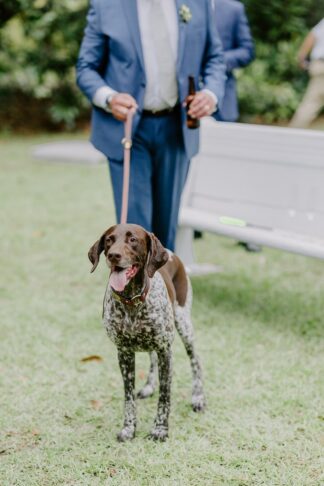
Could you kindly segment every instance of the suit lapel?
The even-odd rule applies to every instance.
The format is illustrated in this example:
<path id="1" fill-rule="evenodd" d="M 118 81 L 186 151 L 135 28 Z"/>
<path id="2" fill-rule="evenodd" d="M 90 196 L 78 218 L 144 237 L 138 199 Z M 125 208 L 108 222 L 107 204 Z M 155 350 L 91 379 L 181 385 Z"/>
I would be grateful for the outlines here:
<path id="1" fill-rule="evenodd" d="M 129 30 L 131 34 L 140 62 L 142 66 L 143 70 L 145 70 L 144 60 L 141 41 L 139 25 L 137 6 L 137 0 L 121 0 L 124 10 L 128 25 Z"/>
<path id="2" fill-rule="evenodd" d="M 178 33 L 178 47 L 177 68 L 177 72 L 181 71 L 180 70 L 182 59 L 184 52 L 185 47 L 186 33 L 187 25 L 180 18 L 179 12 L 181 7 L 184 4 L 183 0 L 176 0 L 176 4 L 178 23 L 179 30 Z"/>

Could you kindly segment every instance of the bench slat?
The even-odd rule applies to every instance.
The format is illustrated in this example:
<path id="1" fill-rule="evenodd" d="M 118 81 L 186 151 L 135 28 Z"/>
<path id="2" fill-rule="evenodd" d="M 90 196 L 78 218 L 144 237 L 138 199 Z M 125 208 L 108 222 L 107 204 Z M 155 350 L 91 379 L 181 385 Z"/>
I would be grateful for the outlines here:
<path id="1" fill-rule="evenodd" d="M 319 240 L 305 237 L 298 234 L 286 232 L 278 230 L 272 230 L 254 227 L 242 227 L 220 223 L 221 216 L 214 215 L 212 220 L 209 213 L 203 214 L 199 211 L 187 208 L 183 210 L 182 219 L 182 226 L 204 231 L 208 231 L 233 238 L 239 241 L 246 241 L 299 254 L 324 259 L 324 240 Z"/>

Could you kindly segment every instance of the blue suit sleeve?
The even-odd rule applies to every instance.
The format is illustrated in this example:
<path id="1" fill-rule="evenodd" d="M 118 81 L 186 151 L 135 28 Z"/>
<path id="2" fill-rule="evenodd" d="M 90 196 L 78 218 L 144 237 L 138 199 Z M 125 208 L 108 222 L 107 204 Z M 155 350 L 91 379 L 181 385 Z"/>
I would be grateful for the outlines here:
<path id="1" fill-rule="evenodd" d="M 237 24 L 235 30 L 235 46 L 233 49 L 227 50 L 224 54 L 227 72 L 230 72 L 234 69 L 246 66 L 254 59 L 254 43 L 251 34 L 248 22 L 243 4 L 237 4 L 238 10 L 237 20 Z"/>
<path id="2" fill-rule="evenodd" d="M 100 73 L 108 58 L 108 41 L 106 36 L 100 31 L 99 12 L 96 0 L 91 0 L 89 11 L 87 17 L 87 23 L 76 66 L 77 82 L 78 85 L 92 103 L 95 92 L 100 88 L 107 85 L 106 84 Z"/>
<path id="3" fill-rule="evenodd" d="M 223 51 L 221 42 L 216 28 L 215 15 L 215 4 L 214 0 L 206 0 L 207 4 L 207 42 L 204 54 L 204 57 L 202 65 L 202 75 L 203 87 L 212 91 L 217 97 L 219 104 L 222 101 L 224 94 L 226 75 L 225 77 L 225 68 Z"/>

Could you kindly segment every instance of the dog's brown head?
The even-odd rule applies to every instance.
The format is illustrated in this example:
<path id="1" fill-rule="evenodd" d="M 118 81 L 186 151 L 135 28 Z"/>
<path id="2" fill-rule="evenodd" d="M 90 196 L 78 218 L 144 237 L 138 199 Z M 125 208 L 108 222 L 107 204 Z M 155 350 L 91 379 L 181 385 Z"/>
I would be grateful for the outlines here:
<path id="1" fill-rule="evenodd" d="M 107 264 L 111 270 L 110 279 L 110 285 L 117 291 L 122 292 L 127 284 L 142 270 L 152 279 L 154 273 L 168 261 L 168 253 L 154 234 L 148 232 L 138 225 L 132 224 L 120 224 L 111 227 L 103 233 L 99 240 L 97 240 L 88 252 L 88 257 L 93 265 L 91 272 L 95 270 L 99 262 L 101 253 L 104 252 Z"/>

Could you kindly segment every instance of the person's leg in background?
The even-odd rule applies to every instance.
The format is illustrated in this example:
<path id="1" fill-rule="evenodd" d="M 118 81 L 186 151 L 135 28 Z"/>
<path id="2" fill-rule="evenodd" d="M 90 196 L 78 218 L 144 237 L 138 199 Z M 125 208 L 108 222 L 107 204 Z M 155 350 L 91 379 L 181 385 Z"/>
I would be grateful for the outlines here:
<path id="1" fill-rule="evenodd" d="M 302 101 L 291 121 L 289 126 L 292 128 L 308 128 L 313 121 L 315 120 L 321 109 L 324 105 L 324 74 L 312 76 L 309 82 L 306 92 Z"/>

